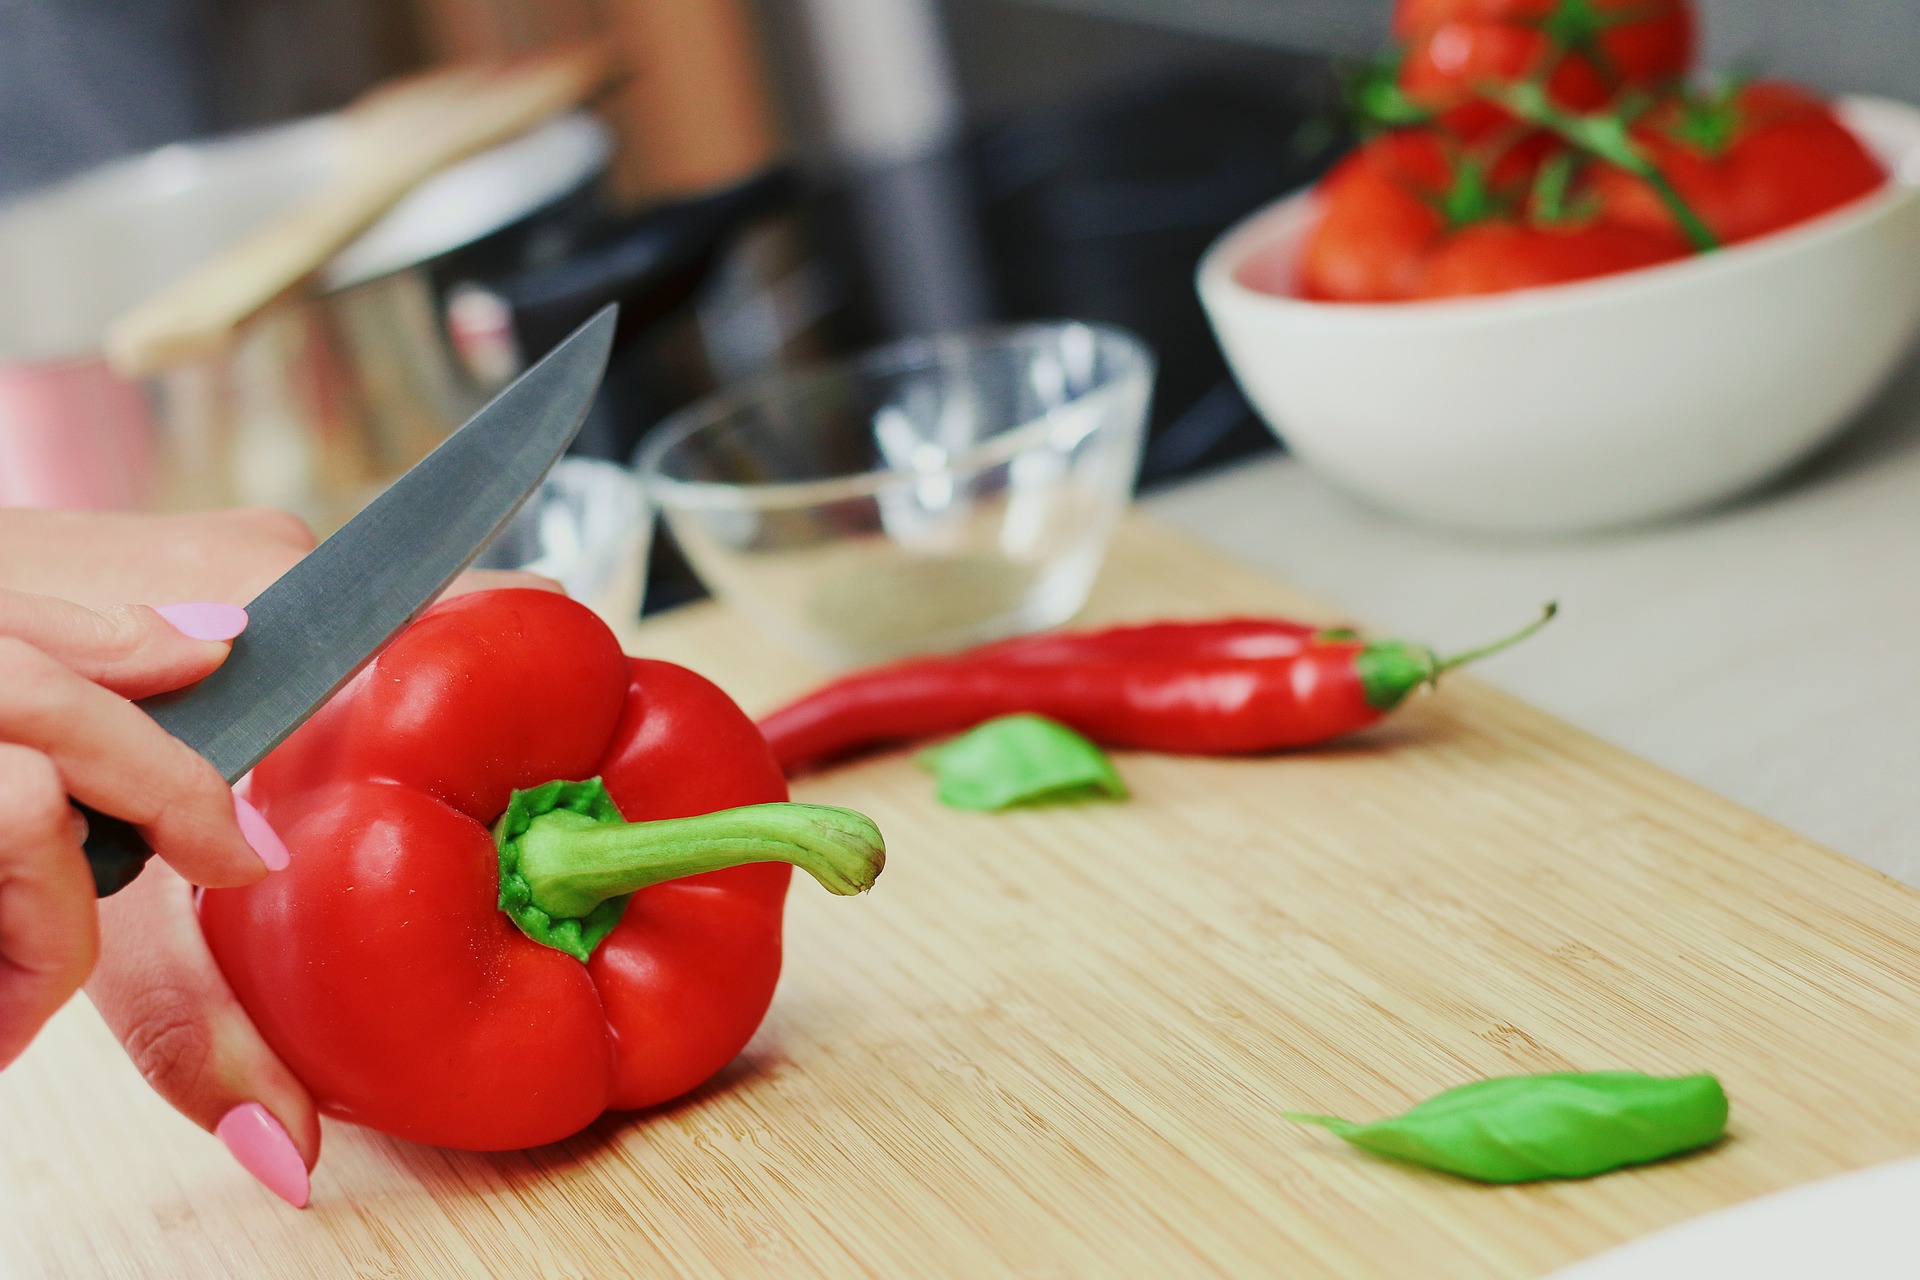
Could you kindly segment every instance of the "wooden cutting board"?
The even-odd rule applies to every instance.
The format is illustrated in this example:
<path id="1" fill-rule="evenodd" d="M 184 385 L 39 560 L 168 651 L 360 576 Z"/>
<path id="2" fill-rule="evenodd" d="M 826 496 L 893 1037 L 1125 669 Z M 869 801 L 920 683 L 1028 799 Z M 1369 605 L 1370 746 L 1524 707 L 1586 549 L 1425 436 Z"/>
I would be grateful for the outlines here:
<path id="1" fill-rule="evenodd" d="M 1337 749 L 1270 759 L 1203 760 L 1120 755 L 1132 802 L 983 817 L 938 808 L 928 779 L 899 753 L 805 780 L 798 797 L 864 808 L 889 833 L 890 865 L 871 896 L 844 901 L 795 883 L 786 978 L 762 1034 L 722 1077 L 676 1106 L 607 1119 L 573 1141 L 530 1153 L 488 1157 L 432 1150 L 331 1123 L 309 1212 L 288 1211 L 231 1164 L 218 1146 L 148 1095 L 84 1003 L 66 1011 L 0 1084 L 0 1271 L 38 1275 L 382 1277 L 551 1276 L 1531 1276 L 1688 1216 L 1808 1179 L 1920 1151 L 1913 1082 L 1920 1055 L 1920 898 L 1903 887 L 1481 685 L 1458 678 L 1381 729 Z M 1376 1117 L 1467 1079 L 1513 1072 L 1597 1068 L 1718 1072 L 1734 1102 L 1730 1139 L 1698 1157 L 1576 1184 L 1489 1189 L 1381 1162 L 1277 1117 L 1283 1107 Z M 1126 528 L 1088 615 L 1098 619 L 1313 609 L 1308 603 L 1155 527 Z M 696 666 L 761 710 L 819 676 L 716 607 L 696 607 L 638 628 L 631 648 Z"/>

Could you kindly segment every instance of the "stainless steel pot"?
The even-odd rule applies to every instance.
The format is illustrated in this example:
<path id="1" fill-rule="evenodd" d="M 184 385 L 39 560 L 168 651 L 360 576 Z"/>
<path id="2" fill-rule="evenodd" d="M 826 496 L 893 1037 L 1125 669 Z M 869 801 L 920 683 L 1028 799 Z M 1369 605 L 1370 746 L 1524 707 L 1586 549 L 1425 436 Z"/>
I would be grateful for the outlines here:
<path id="1" fill-rule="evenodd" d="M 614 216 L 601 193 L 612 138 L 597 118 L 577 112 L 456 166 L 422 186 L 321 271 L 318 288 L 261 315 L 227 354 L 138 385 L 116 378 L 98 355 L 103 331 L 126 308 L 324 184 L 340 162 L 341 128 L 330 116 L 129 159 L 0 209 L 0 504 L 104 508 L 276 505 L 330 528 L 432 447 L 532 358 L 605 301 L 621 301 L 626 336 L 666 314 L 690 295 L 727 241 L 785 196 L 777 177 L 630 217 Z"/>

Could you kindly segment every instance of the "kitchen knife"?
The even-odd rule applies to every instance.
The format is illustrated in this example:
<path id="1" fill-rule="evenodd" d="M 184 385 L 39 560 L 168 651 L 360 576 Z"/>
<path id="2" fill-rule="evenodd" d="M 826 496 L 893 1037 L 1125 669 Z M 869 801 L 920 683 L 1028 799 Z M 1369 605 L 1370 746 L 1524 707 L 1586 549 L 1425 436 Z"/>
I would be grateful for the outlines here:
<path id="1" fill-rule="evenodd" d="M 346 524 L 248 605 L 249 623 L 221 668 L 190 688 L 140 702 L 157 723 L 207 758 L 230 783 L 243 775 L 313 713 L 449 584 L 525 501 L 578 432 L 605 371 L 618 308 L 603 308 Z M 89 826 L 85 846 L 99 896 L 110 896 L 135 878 L 152 852 L 133 825 L 76 804 Z"/>

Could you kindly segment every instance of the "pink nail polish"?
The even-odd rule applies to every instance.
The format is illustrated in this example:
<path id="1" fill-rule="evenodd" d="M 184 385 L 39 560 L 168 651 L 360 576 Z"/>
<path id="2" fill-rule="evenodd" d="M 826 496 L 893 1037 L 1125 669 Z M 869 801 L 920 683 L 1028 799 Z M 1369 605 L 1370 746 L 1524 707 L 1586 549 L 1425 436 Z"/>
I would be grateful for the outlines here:
<path id="1" fill-rule="evenodd" d="M 244 838 L 270 871 L 281 871 L 290 864 L 290 854 L 284 843 L 256 808 L 243 798 L 235 794 L 234 804 L 237 821 Z"/>
<path id="2" fill-rule="evenodd" d="M 235 1107 L 225 1114 L 217 1125 L 215 1133 L 237 1161 L 271 1191 L 296 1208 L 306 1208 L 310 1191 L 308 1172 L 293 1142 L 281 1124 L 261 1104 L 250 1102 Z"/>
<path id="3" fill-rule="evenodd" d="M 204 641 L 230 641 L 242 633 L 248 624 L 248 615 L 243 608 L 223 603 L 193 602 L 160 606 L 155 610 L 173 626 L 188 637 Z"/>

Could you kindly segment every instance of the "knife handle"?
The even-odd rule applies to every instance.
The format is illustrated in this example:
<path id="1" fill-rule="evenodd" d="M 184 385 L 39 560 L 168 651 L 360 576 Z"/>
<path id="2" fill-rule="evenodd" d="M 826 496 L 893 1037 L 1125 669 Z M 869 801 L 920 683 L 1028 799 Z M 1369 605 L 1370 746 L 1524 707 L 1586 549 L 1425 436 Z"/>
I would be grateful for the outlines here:
<path id="1" fill-rule="evenodd" d="M 87 823 L 87 833 L 83 845 L 94 880 L 97 896 L 103 898 L 116 893 L 136 878 L 153 852 L 137 828 L 122 819 L 101 813 L 75 801 L 74 806 Z"/>

